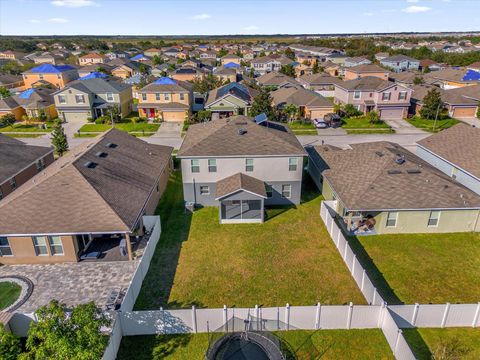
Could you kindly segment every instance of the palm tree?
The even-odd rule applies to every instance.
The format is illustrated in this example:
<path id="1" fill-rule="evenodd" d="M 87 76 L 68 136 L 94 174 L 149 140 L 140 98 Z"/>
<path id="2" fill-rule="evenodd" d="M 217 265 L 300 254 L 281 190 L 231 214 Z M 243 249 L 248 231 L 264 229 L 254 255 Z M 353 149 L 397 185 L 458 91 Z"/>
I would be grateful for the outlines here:
<path id="1" fill-rule="evenodd" d="M 284 111 L 287 115 L 289 123 L 290 122 L 292 121 L 294 117 L 298 115 L 298 108 L 296 105 L 292 104 L 288 104 L 284 107 Z"/>

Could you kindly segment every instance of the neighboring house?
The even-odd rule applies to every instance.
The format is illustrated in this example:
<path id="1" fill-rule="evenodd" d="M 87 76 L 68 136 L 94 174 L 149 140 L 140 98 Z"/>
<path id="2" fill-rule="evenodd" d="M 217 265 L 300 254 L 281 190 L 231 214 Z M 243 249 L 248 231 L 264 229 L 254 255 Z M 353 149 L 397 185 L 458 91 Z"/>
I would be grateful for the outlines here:
<path id="1" fill-rule="evenodd" d="M 280 71 L 281 67 L 293 63 L 293 60 L 281 55 L 270 55 L 256 58 L 251 61 L 251 66 L 254 70 L 258 74 L 262 75 L 269 72 L 276 71 Z"/>
<path id="2" fill-rule="evenodd" d="M 425 60 L 420 60 L 419 65 L 419 70 L 422 71 L 428 70 L 433 71 L 441 70 L 445 68 L 445 67 L 430 59 L 423 59 Z"/>
<path id="3" fill-rule="evenodd" d="M 281 110 L 288 105 L 295 105 L 298 110 L 297 117 L 313 120 L 314 119 L 323 119 L 325 114 L 333 112 L 334 105 L 333 101 L 324 97 L 316 92 L 301 87 L 297 88 L 293 87 L 283 87 L 270 93 L 273 100 L 273 104 L 277 109 Z"/>
<path id="4" fill-rule="evenodd" d="M 389 75 L 389 71 L 377 65 L 373 64 L 366 64 L 364 65 L 360 65 L 349 67 L 344 69 L 344 79 L 349 80 L 356 79 L 369 76 L 377 77 L 383 80 L 388 80 Z"/>
<path id="5" fill-rule="evenodd" d="M 295 52 L 295 61 L 301 64 L 305 64 L 312 65 L 318 62 L 318 60 L 317 56 L 308 53 L 302 52 Z"/>
<path id="6" fill-rule="evenodd" d="M 22 121 L 25 114 L 28 118 L 39 119 L 43 113 L 48 121 L 49 120 L 57 117 L 57 111 L 55 107 L 53 94 L 55 90 L 44 88 L 33 88 L 24 91 L 17 95 L 14 95 L 6 98 L 0 99 L 0 117 L 8 113 L 12 113 L 17 121 Z"/>
<path id="7" fill-rule="evenodd" d="M 133 246 L 132 237 L 138 237 L 139 241 L 144 232 L 143 216 L 153 214 L 167 183 L 172 165 L 171 154 L 173 148 L 165 146 L 150 144 L 119 130 L 112 129 L 70 151 L 0 202 L 0 217 L 2 221 L 0 228 L 0 264 L 23 264 L 76 262 L 85 259 L 91 261 L 132 260 L 138 241 Z"/>
<path id="8" fill-rule="evenodd" d="M 388 79 L 389 80 L 401 85 L 408 87 L 411 87 L 416 84 L 414 84 L 416 78 L 423 80 L 424 79 L 424 75 L 420 73 L 412 71 L 403 71 L 405 72 L 395 73 L 390 73 Z"/>
<path id="9" fill-rule="evenodd" d="M 123 64 L 121 64 L 117 66 L 111 70 L 112 75 L 122 79 L 126 79 L 141 73 L 139 67 L 140 63 L 135 62 L 131 61 L 133 62 L 127 62 Z"/>
<path id="10" fill-rule="evenodd" d="M 478 61 L 473 63 L 468 66 L 467 65 L 467 70 L 471 70 L 475 71 L 480 72 L 480 61 Z"/>
<path id="11" fill-rule="evenodd" d="M 480 84 L 480 73 L 474 70 L 458 69 L 449 68 L 450 69 L 441 70 L 426 74 L 424 76 L 425 81 L 428 83 L 439 86 L 443 89 L 447 90 L 466 86 L 470 86 Z"/>
<path id="12" fill-rule="evenodd" d="M 220 118 L 229 117 L 235 115 L 244 115 L 248 113 L 248 110 L 253 102 L 254 97 L 258 94 L 258 91 L 240 83 L 231 83 L 215 89 L 209 92 L 205 105 L 205 109 L 212 112 L 212 120 Z"/>
<path id="13" fill-rule="evenodd" d="M 24 58 L 26 54 L 22 52 L 13 51 L 9 50 L 5 50 L 7 51 L 0 51 L 0 59 L 10 60 L 12 61 L 16 60 L 20 60 Z"/>
<path id="14" fill-rule="evenodd" d="M 300 63 L 293 63 L 292 65 L 294 68 L 295 73 L 295 77 L 299 77 L 304 75 L 311 74 L 313 73 L 313 69 L 311 65 L 308 65 Z"/>
<path id="15" fill-rule="evenodd" d="M 42 64 L 46 63 L 56 65 L 64 61 L 66 57 L 62 56 L 56 55 L 49 52 L 45 52 L 43 53 L 34 55 L 31 58 L 35 64 Z"/>
<path id="16" fill-rule="evenodd" d="M 470 232 L 480 230 L 480 196 L 476 194 L 404 148 L 397 144 L 386 142 L 372 142 L 350 145 L 350 149 L 342 149 L 332 146 L 319 146 L 306 148 L 309 155 L 308 170 L 326 200 L 335 200 L 335 210 L 338 221 L 348 232 L 356 234 L 429 233 Z"/>
<path id="17" fill-rule="evenodd" d="M 297 79 L 300 84 L 307 89 L 317 92 L 321 95 L 325 97 L 334 97 L 335 84 L 343 82 L 340 78 L 330 76 L 324 73 L 319 73 L 315 74 L 306 75 L 302 76 Z"/>
<path id="18" fill-rule="evenodd" d="M 118 108 L 120 117 L 125 117 L 132 111 L 132 90 L 130 85 L 113 80 L 113 79 L 92 78 L 90 79 L 76 81 L 69 84 L 64 88 L 54 93 L 55 104 L 61 119 L 67 122 L 85 122 L 89 118 L 95 119 L 100 116 L 107 114 L 106 111 L 109 107 L 114 106 Z"/>
<path id="19" fill-rule="evenodd" d="M 78 58 L 79 64 L 80 65 L 82 66 L 90 64 L 101 64 L 106 63 L 108 59 L 105 55 L 97 53 L 90 53 L 85 55 Z"/>
<path id="20" fill-rule="evenodd" d="M 38 173 L 42 171 L 54 161 L 53 149 L 46 147 L 28 145 L 16 139 L 0 134 L 0 205 L 5 197 L 14 191 Z M 0 236 L 0 264 L 1 262 L 2 250 L 1 246 L 3 245 Z"/>
<path id="21" fill-rule="evenodd" d="M 150 70 L 150 74 L 153 76 L 158 77 L 158 78 L 163 76 L 166 75 L 167 72 L 171 70 L 169 64 L 167 63 L 162 63 L 164 64 L 157 65 L 151 68 Z"/>
<path id="22" fill-rule="evenodd" d="M 379 61 L 382 65 L 391 69 L 396 72 L 399 72 L 409 70 L 418 70 L 420 65 L 420 61 L 404 55 L 395 55 L 397 56 L 388 57 Z"/>
<path id="23" fill-rule="evenodd" d="M 221 63 L 222 66 L 229 63 L 234 63 L 240 65 L 242 58 L 236 55 L 232 54 L 227 54 L 220 59 Z"/>
<path id="24" fill-rule="evenodd" d="M 343 104 L 352 104 L 359 110 L 366 114 L 373 110 L 378 112 L 381 119 L 387 120 L 390 119 L 401 119 L 407 116 L 412 90 L 404 86 L 388 81 L 383 80 L 377 77 L 364 77 L 359 79 L 346 81 L 339 83 L 335 85 L 335 102 Z"/>
<path id="25" fill-rule="evenodd" d="M 190 83 L 172 79 L 167 77 L 163 77 L 147 85 L 138 91 L 139 97 L 139 101 L 138 105 L 139 115 L 145 117 L 152 119 L 157 118 L 169 122 L 184 122 L 187 117 L 191 114 L 192 104 L 193 99 L 192 86 Z"/>
<path id="26" fill-rule="evenodd" d="M 372 63 L 371 61 L 366 58 L 362 57 L 349 57 L 345 59 L 344 66 L 347 67 L 352 67 L 360 65 L 367 65 Z"/>
<path id="27" fill-rule="evenodd" d="M 173 47 L 172 48 L 168 48 L 162 51 L 165 56 L 172 57 L 177 57 L 177 54 L 181 51 Z"/>
<path id="28" fill-rule="evenodd" d="M 244 116 L 235 116 L 205 123 L 190 125 L 177 156 L 181 161 L 184 201 L 187 205 L 218 206 L 220 223 L 229 223 L 264 222 L 265 206 L 300 204 L 301 195 L 304 149 L 295 136 L 286 126 L 266 121 L 260 124 L 255 123 L 252 118 Z"/>
<path id="29" fill-rule="evenodd" d="M 445 174 L 474 192 L 480 195 L 480 128 L 461 123 L 419 141 L 416 148 L 416 154 L 425 161 Z"/>
<path id="30" fill-rule="evenodd" d="M 111 60 L 116 59 L 124 59 L 128 57 L 128 54 L 125 52 L 121 51 L 117 51 L 115 52 L 109 52 L 105 54 L 106 57 Z"/>
<path id="31" fill-rule="evenodd" d="M 295 79 L 291 77 L 281 73 L 277 72 L 271 72 L 263 75 L 255 79 L 258 85 L 272 89 L 276 89 L 284 87 L 300 86 L 300 83 Z"/>
<path id="32" fill-rule="evenodd" d="M 144 53 L 145 56 L 152 58 L 155 56 L 160 56 L 162 55 L 162 51 L 159 49 L 155 48 L 151 48 L 144 51 Z"/>
<path id="33" fill-rule="evenodd" d="M 380 61 L 384 59 L 389 57 L 389 54 L 384 52 L 379 53 L 375 54 L 375 59 L 378 61 Z"/>
<path id="34" fill-rule="evenodd" d="M 215 51 L 211 51 L 207 50 L 200 53 L 199 57 L 201 60 L 210 59 L 216 59 L 217 57 L 217 53 Z"/>
<path id="35" fill-rule="evenodd" d="M 225 81 L 232 82 L 236 82 L 237 80 L 237 70 L 232 67 L 228 67 L 222 66 L 217 68 L 213 71 L 213 75 L 217 77 L 223 81 L 224 83 Z"/>
<path id="36" fill-rule="evenodd" d="M 24 72 L 22 74 L 25 86 L 25 88 L 31 88 L 37 85 L 50 84 L 57 88 L 62 88 L 68 83 L 78 78 L 78 72 L 76 68 L 72 66 L 68 65 L 61 65 L 43 64 L 38 66 Z"/>
<path id="37" fill-rule="evenodd" d="M 0 87 L 4 87 L 8 89 L 12 89 L 19 88 L 23 87 L 24 85 L 23 77 L 19 75 L 1 74 L 0 75 Z"/>
<path id="38" fill-rule="evenodd" d="M 94 72 L 98 72 L 100 70 L 105 73 L 111 74 L 111 72 L 114 68 L 114 67 L 106 63 L 102 63 L 104 64 L 90 64 L 83 66 L 77 70 L 78 72 L 79 77 L 83 77 Z"/>
<path id="39" fill-rule="evenodd" d="M 147 56 L 143 54 L 138 54 L 130 58 L 130 61 L 144 62 L 149 62 L 151 60 L 150 57 Z"/>
<path id="40" fill-rule="evenodd" d="M 169 75 L 172 79 L 180 81 L 189 81 L 193 82 L 193 81 L 198 79 L 202 80 L 205 78 L 206 72 L 205 70 L 197 67 L 181 67 L 170 72 Z"/>

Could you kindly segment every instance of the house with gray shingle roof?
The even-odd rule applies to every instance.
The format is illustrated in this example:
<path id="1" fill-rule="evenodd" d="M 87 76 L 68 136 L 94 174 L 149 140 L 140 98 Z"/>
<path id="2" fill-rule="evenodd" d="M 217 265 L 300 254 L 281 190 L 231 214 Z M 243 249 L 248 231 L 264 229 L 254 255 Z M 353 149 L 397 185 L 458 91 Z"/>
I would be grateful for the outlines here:
<path id="1" fill-rule="evenodd" d="M 239 115 L 223 119 L 213 120 L 209 122 L 191 125 L 188 130 L 177 156 L 181 161 L 184 199 L 187 206 L 218 206 L 220 223 L 264 222 L 264 207 L 276 205 L 291 205 L 300 203 L 302 181 L 303 159 L 306 155 L 302 146 L 292 132 L 284 125 L 267 121 L 258 124 L 253 118 Z"/>
<path id="2" fill-rule="evenodd" d="M 420 65 L 420 61 L 416 59 L 403 55 L 396 55 L 391 57 L 383 58 L 380 62 L 382 65 L 391 69 L 396 72 L 399 72 L 409 70 L 418 70 Z"/>
<path id="3" fill-rule="evenodd" d="M 321 95 L 311 90 L 308 90 L 302 87 L 294 88 L 296 87 L 286 87 L 273 91 L 271 94 L 274 106 L 281 111 L 286 105 L 294 105 L 298 108 L 297 117 L 313 120 L 314 119 L 322 119 L 328 113 L 332 113 L 334 105 L 333 101 L 324 97 Z"/>

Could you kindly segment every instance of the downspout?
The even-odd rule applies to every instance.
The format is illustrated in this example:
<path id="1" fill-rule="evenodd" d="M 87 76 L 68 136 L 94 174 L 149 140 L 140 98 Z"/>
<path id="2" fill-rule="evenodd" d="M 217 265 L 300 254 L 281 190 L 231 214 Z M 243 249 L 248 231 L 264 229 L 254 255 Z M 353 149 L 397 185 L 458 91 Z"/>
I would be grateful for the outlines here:
<path id="1" fill-rule="evenodd" d="M 194 198 L 194 204 L 196 204 L 196 185 L 195 178 L 193 178 L 193 182 Z"/>
<path id="2" fill-rule="evenodd" d="M 473 230 L 475 232 L 477 229 L 478 223 L 480 216 L 480 210 L 477 210 L 477 214 Z"/>

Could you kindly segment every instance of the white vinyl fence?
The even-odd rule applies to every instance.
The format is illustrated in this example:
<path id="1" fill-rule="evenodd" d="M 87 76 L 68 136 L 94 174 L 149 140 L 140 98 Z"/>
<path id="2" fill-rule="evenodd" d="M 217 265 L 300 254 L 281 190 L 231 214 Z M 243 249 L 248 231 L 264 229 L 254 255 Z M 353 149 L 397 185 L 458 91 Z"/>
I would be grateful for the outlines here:
<path id="1" fill-rule="evenodd" d="M 385 308 L 384 316 L 381 328 L 384 335 L 394 355 L 397 360 L 415 360 L 415 356 L 409 346 L 402 334 L 402 330 L 398 327 L 388 308 Z"/>

